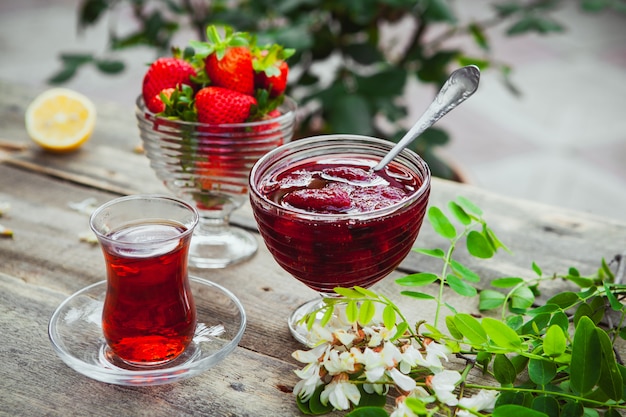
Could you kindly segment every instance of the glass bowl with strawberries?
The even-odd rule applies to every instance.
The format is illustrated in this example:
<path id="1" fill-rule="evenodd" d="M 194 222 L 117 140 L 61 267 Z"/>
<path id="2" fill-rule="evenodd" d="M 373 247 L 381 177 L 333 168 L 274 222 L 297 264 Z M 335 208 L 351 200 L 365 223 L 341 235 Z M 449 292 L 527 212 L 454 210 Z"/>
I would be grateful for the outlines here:
<path id="1" fill-rule="evenodd" d="M 334 290 L 338 287 L 369 287 L 388 275 L 409 253 L 419 233 L 429 200 L 431 175 L 428 165 L 413 151 L 405 149 L 381 171 L 372 170 L 390 150 L 394 143 L 385 140 L 355 135 L 328 135 L 302 139 L 283 145 L 260 158 L 250 172 L 250 196 L 253 212 L 261 235 L 269 251 L 280 266 L 298 280 L 322 296 L 307 302 L 294 311 L 288 321 L 291 332 L 298 341 L 308 345 L 315 344 L 302 318 L 311 317 L 325 305 L 324 299 L 340 297 Z"/>
<path id="2" fill-rule="evenodd" d="M 285 60 L 294 52 L 275 45 L 258 47 L 247 34 L 233 32 L 227 28 L 223 38 L 212 25 L 207 30 L 207 42 L 191 42 L 183 53 L 175 51 L 174 56 L 159 58 L 151 64 L 144 77 L 142 91 L 136 102 L 136 117 L 144 149 L 152 168 L 170 191 L 195 205 L 200 215 L 200 222 L 193 235 L 189 255 L 189 265 L 198 268 L 221 268 L 250 258 L 258 248 L 256 237 L 244 229 L 229 224 L 230 214 L 247 201 L 249 172 L 254 163 L 266 153 L 291 140 L 296 124 L 296 103 L 285 94 L 288 66 Z"/>

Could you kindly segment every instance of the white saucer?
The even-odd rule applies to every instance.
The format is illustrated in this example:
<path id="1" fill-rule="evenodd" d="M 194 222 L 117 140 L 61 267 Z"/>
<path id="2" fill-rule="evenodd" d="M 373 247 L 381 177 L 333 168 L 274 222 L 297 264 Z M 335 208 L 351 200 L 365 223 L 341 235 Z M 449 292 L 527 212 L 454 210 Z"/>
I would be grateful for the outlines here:
<path id="1" fill-rule="evenodd" d="M 95 283 L 75 293 L 61 303 L 50 319 L 48 331 L 51 342 L 57 353 L 64 362 L 73 369 L 86 376 L 102 382 L 121 385 L 157 385 L 170 383 L 192 377 L 214 366 L 227 356 L 237 345 L 243 335 L 246 324 L 245 312 L 239 300 L 227 289 L 210 281 L 196 277 L 190 276 L 189 280 L 197 311 L 197 328 L 192 342 L 182 355 L 164 365 L 145 367 L 133 367 L 115 358 L 106 345 L 102 332 L 101 317 L 106 288 L 106 281 Z"/>

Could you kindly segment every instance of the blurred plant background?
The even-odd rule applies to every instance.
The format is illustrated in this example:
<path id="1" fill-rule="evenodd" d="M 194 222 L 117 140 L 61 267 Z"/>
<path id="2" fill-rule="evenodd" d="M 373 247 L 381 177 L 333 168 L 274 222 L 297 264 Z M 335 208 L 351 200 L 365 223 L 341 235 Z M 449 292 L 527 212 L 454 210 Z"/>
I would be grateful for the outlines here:
<path id="1" fill-rule="evenodd" d="M 116 58 L 115 51 L 147 46 L 155 50 L 155 56 L 169 55 L 172 45 L 175 35 L 181 30 L 191 28 L 197 39 L 205 40 L 205 27 L 210 24 L 230 25 L 238 30 L 257 34 L 260 43 L 275 42 L 298 51 L 289 61 L 291 68 L 288 93 L 296 99 L 301 107 L 298 137 L 329 133 L 347 133 L 369 135 L 398 141 L 414 121 L 406 119 L 409 98 L 405 94 L 407 83 L 415 81 L 432 85 L 437 92 L 452 70 L 472 63 L 483 70 L 499 71 L 504 86 L 514 95 L 520 91 L 511 81 L 512 68 L 492 55 L 488 30 L 496 29 L 511 37 L 532 33 L 547 35 L 566 32 L 566 23 L 559 20 L 560 5 L 569 0 L 493 1 L 489 16 L 482 20 L 463 21 L 458 18 L 453 0 L 91 0 L 81 0 L 77 12 L 79 30 L 84 31 L 105 18 L 114 23 L 116 14 L 129 11 L 137 22 L 135 28 L 117 28 L 110 23 L 107 50 L 103 55 L 64 53 L 60 55 L 61 69 L 48 80 L 52 85 L 69 81 L 82 67 L 94 65 L 103 73 L 114 74 L 124 70 L 126 63 Z M 429 164 L 434 176 L 456 180 L 460 179 L 449 161 L 443 160 L 436 150 L 451 140 L 446 130 L 434 127 L 426 131 L 412 146 Z M 580 11 L 594 13 L 610 8 L 626 13 L 626 3 L 622 0 L 579 0 Z"/>

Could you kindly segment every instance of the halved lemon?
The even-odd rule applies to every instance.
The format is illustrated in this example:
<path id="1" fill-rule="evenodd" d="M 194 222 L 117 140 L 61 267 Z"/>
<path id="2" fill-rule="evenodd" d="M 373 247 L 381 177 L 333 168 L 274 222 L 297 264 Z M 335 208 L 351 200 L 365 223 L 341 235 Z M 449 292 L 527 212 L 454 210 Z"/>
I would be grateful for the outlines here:
<path id="1" fill-rule="evenodd" d="M 45 149 L 61 152 L 75 150 L 88 140 L 94 129 L 96 118 L 96 110 L 94 104 L 85 96 L 75 91 L 64 88 L 55 88 L 46 91 L 36 97 L 26 110 L 25 118 L 26 128 L 29 135 L 34 141 Z"/>

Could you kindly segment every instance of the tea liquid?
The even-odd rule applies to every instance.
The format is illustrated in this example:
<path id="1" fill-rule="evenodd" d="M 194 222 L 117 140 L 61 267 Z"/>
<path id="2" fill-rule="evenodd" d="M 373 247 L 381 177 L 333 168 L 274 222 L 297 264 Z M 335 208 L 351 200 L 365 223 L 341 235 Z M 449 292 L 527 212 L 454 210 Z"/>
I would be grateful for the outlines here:
<path id="1" fill-rule="evenodd" d="M 126 362 L 143 365 L 158 364 L 172 359 L 180 355 L 192 340 L 196 325 L 196 312 L 187 277 L 187 246 L 178 236 L 187 229 L 179 223 L 160 221 L 152 223 L 133 224 L 112 232 L 106 237 L 117 242 L 103 246 L 108 276 L 108 284 L 103 313 L 103 332 L 108 345 L 117 356 Z"/>

